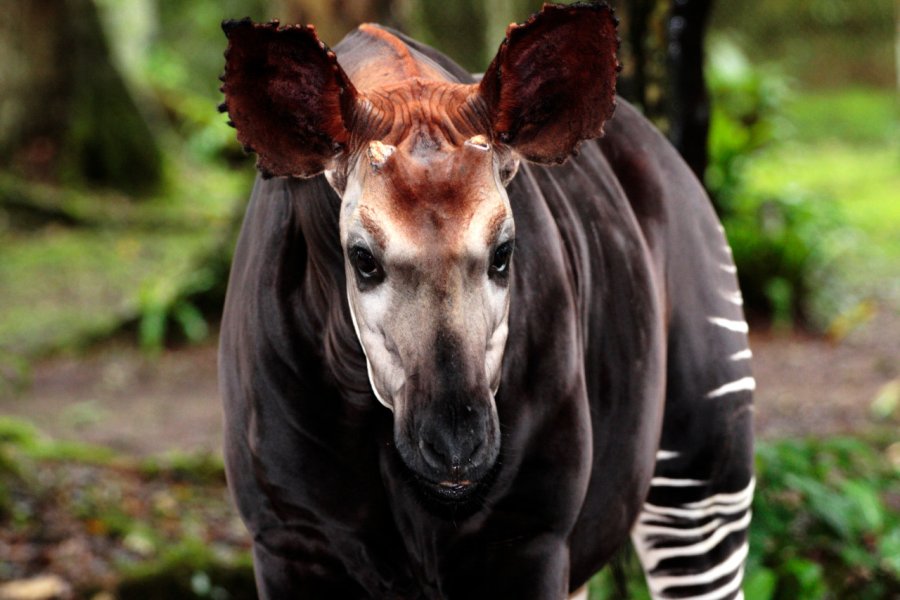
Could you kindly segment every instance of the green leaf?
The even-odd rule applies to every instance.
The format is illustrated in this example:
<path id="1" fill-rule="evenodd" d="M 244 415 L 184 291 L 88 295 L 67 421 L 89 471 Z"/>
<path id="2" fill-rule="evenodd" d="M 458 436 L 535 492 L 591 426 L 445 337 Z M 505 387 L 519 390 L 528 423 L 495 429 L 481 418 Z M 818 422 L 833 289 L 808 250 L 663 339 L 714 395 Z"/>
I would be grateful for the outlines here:
<path id="1" fill-rule="evenodd" d="M 756 569 L 746 578 L 743 586 L 744 596 L 747 600 L 770 600 L 773 596 L 776 587 L 777 579 L 775 572 L 770 569 L 761 567 Z"/>
<path id="2" fill-rule="evenodd" d="M 826 587 L 823 577 L 823 571 L 822 566 L 810 560 L 799 558 L 789 559 L 784 566 L 784 570 L 791 575 L 798 587 L 796 600 L 817 600 L 825 597 Z"/>
<path id="3" fill-rule="evenodd" d="M 192 342 L 199 342 L 206 338 L 208 334 L 208 326 L 201 312 L 193 305 L 186 301 L 181 301 L 175 307 L 173 314 L 174 319 L 177 321 L 185 335 Z"/>
<path id="4" fill-rule="evenodd" d="M 160 305 L 156 305 L 152 307 L 145 307 L 142 313 L 139 326 L 139 338 L 141 346 L 146 350 L 153 351 L 157 351 L 161 349 L 165 337 L 166 327 L 166 312 L 164 307 Z"/>
<path id="5" fill-rule="evenodd" d="M 878 553 L 881 558 L 881 567 L 893 574 L 900 581 L 900 525 L 896 526 L 880 539 L 878 543 Z"/>
<path id="6" fill-rule="evenodd" d="M 871 531 L 878 531 L 883 527 L 884 519 L 884 508 L 876 490 L 870 484 L 860 481 L 849 480 L 842 483 L 842 490 L 852 504 L 850 508 L 855 522 L 859 524 L 859 529 Z"/>

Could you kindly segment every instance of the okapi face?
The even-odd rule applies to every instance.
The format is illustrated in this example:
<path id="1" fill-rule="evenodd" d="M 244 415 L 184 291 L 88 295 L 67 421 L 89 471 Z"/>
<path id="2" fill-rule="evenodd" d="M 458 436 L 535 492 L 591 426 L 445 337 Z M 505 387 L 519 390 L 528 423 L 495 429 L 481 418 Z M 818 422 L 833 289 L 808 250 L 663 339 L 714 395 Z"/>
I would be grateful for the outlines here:
<path id="1" fill-rule="evenodd" d="M 419 131 L 397 147 L 373 141 L 349 175 L 341 209 L 341 238 L 346 258 L 348 301 L 356 330 L 367 358 L 370 382 L 378 400 L 395 411 L 395 444 L 409 467 L 447 493 L 460 493 L 494 463 L 499 447 L 499 431 L 493 396 L 500 382 L 502 356 L 507 336 L 510 264 L 514 243 L 514 226 L 509 202 L 498 172 L 500 160 L 485 136 L 476 136 L 455 147 Z"/>
<path id="2" fill-rule="evenodd" d="M 494 396 L 501 383 L 503 353 L 507 337 L 516 228 L 504 186 L 513 177 L 519 158 L 543 164 L 561 164 L 583 139 L 599 136 L 614 107 L 617 41 L 613 16 L 606 5 L 547 6 L 523 25 L 511 25 L 498 53 L 479 84 L 453 83 L 438 66 L 411 52 L 397 36 L 365 24 L 357 33 L 377 40 L 385 52 L 365 59 L 348 75 L 310 27 L 232 22 L 223 26 L 229 39 L 223 88 L 227 109 L 242 143 L 259 154 L 258 165 L 264 176 L 310 177 L 324 172 L 341 198 L 339 237 L 344 251 L 348 301 L 375 397 L 394 412 L 394 443 L 405 465 L 429 488 L 450 501 L 468 497 L 497 461 L 501 440 Z"/>

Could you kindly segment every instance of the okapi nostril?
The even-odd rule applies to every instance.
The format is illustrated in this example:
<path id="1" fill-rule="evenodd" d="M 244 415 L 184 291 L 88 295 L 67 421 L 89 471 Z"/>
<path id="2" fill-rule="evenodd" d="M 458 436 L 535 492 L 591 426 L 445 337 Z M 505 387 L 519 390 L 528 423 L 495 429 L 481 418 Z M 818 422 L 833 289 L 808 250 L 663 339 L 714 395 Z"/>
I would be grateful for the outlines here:
<path id="1" fill-rule="evenodd" d="M 422 438 L 419 439 L 419 449 L 423 458 L 428 465 L 434 468 L 441 468 L 443 455 L 429 442 Z"/>
<path id="2" fill-rule="evenodd" d="M 449 474 L 455 479 L 459 479 L 469 471 L 479 465 L 481 461 L 480 457 L 485 444 L 484 440 L 472 440 L 469 444 L 453 438 L 446 438 L 438 437 L 433 440 L 420 436 L 418 443 L 419 452 L 423 461 L 430 467 Z"/>

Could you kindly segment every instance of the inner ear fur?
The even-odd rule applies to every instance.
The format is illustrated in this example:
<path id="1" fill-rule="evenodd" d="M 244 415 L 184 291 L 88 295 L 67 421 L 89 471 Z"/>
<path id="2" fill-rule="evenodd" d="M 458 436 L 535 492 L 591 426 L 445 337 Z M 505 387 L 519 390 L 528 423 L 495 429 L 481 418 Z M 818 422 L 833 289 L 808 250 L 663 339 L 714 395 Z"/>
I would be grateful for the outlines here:
<path id="1" fill-rule="evenodd" d="M 335 55 L 318 38 L 314 26 L 279 26 L 278 20 L 258 25 L 247 19 L 240 21 L 225 21 L 222 26 L 229 43 L 225 54 L 226 62 L 222 88 L 226 100 L 219 109 L 228 112 L 231 122 L 237 130 L 237 138 L 246 150 L 257 152 L 257 166 L 264 176 L 286 176 L 309 177 L 328 169 L 334 158 L 344 150 L 350 139 L 349 125 L 352 121 L 359 97 L 348 77 L 338 64 Z"/>
<path id="2" fill-rule="evenodd" d="M 615 106 L 615 83 L 619 67 L 616 55 L 618 48 L 617 21 L 611 8 L 605 4 L 581 3 L 570 5 L 545 4 L 541 11 L 522 24 L 511 24 L 498 52 L 479 85 L 479 92 L 487 105 L 495 139 L 509 146 L 528 160 L 544 164 L 560 164 L 575 152 L 579 141 L 602 136 L 604 123 L 612 116 Z"/>

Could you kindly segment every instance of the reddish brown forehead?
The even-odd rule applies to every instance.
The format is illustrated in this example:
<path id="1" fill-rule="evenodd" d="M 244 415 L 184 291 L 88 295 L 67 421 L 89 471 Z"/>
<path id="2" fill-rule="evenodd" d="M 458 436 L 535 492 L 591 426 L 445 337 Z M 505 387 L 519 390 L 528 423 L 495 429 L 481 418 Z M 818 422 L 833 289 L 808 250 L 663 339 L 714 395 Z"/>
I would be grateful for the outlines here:
<path id="1" fill-rule="evenodd" d="M 383 171 L 375 176 L 384 179 L 385 205 L 395 222 L 404 224 L 406 229 L 422 232 L 448 232 L 465 228 L 481 204 L 489 199 L 492 170 L 490 153 L 465 146 L 454 148 L 445 147 L 430 149 L 427 144 L 432 143 L 424 133 L 419 139 L 412 141 L 412 153 L 402 146 L 388 161 Z"/>
<path id="2" fill-rule="evenodd" d="M 491 133 L 485 108 L 475 85 L 465 85 L 417 75 L 410 78 L 366 90 L 372 106 L 365 137 L 396 147 L 396 151 L 377 170 L 364 163 L 367 174 L 363 200 L 370 223 L 373 217 L 381 222 L 382 228 L 401 227 L 408 236 L 421 240 L 431 237 L 447 245 L 461 238 L 482 202 L 501 199 L 495 188 L 492 151 L 466 144 L 470 138 Z"/>
<path id="3" fill-rule="evenodd" d="M 404 142 L 379 169 L 373 169 L 368 163 L 361 166 L 366 170 L 360 214 L 365 213 L 367 221 L 376 221 L 382 229 L 393 230 L 400 229 L 405 236 L 423 243 L 442 243 L 454 248 L 462 241 L 476 214 L 485 221 L 484 228 L 495 228 L 495 221 L 506 217 L 505 205 L 494 181 L 491 152 L 464 144 L 456 147 L 430 139 L 424 132 Z M 371 223 L 363 222 L 368 230 Z"/>

